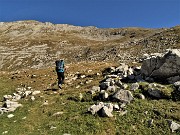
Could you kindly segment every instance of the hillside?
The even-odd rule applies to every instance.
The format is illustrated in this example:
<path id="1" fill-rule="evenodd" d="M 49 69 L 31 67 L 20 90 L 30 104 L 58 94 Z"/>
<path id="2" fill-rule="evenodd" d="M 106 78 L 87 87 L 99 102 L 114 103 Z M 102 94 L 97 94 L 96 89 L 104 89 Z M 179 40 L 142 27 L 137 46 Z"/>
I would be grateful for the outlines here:
<path id="1" fill-rule="evenodd" d="M 60 24 L 43 23 L 31 20 L 29 21 L 25 21 L 9 22 L 5 23 L 1 22 L 0 25 L 0 70 L 14 70 L 26 68 L 34 68 L 51 67 L 56 59 L 64 58 L 68 64 L 69 63 L 80 61 L 123 61 L 138 61 L 138 56 L 141 57 L 145 53 L 157 52 L 161 52 L 168 48 L 180 48 L 180 27 L 178 26 L 171 28 L 154 29 L 136 28 L 127 28 L 105 29 L 101 29 L 94 27 L 84 27 Z"/>
<path id="2" fill-rule="evenodd" d="M 0 23 L 0 121 L 0 134 L 13 135 L 130 135 L 134 134 L 143 135 L 161 134 L 170 135 L 180 135 L 180 62 L 180 26 L 176 26 L 172 28 L 151 29 L 143 28 L 119 28 L 101 29 L 94 27 L 84 27 L 61 24 L 42 23 L 37 21 L 30 20 L 24 21 Z M 57 84 L 57 75 L 55 69 L 55 60 L 65 58 L 65 83 L 60 91 Z M 147 59 L 141 59 L 145 53 Z M 163 51 L 169 48 L 175 50 Z M 151 53 L 157 53 L 152 55 L 147 55 Z M 156 52 L 163 52 L 163 55 Z M 112 112 L 104 112 L 108 110 Z"/>

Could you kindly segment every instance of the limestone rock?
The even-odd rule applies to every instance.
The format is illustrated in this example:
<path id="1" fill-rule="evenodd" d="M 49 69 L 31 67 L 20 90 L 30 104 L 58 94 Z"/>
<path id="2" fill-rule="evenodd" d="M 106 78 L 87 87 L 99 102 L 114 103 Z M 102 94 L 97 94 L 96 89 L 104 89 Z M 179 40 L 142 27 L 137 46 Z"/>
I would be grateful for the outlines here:
<path id="1" fill-rule="evenodd" d="M 17 110 L 15 109 L 22 106 L 22 104 L 17 103 L 19 102 L 11 101 L 7 100 L 3 106 L 6 108 L 7 108 L 8 112 L 11 112 Z"/>
<path id="2" fill-rule="evenodd" d="M 28 91 L 30 90 L 26 91 L 25 90 L 24 95 L 25 97 L 30 96 L 28 95 L 32 94 L 32 91 Z"/>
<path id="3" fill-rule="evenodd" d="M 2 132 L 2 134 L 7 134 L 8 132 L 9 131 L 6 131 Z"/>
<path id="4" fill-rule="evenodd" d="M 65 112 L 57 112 L 52 115 L 53 116 L 58 116 L 63 114 Z"/>
<path id="5" fill-rule="evenodd" d="M 172 76 L 174 77 L 167 78 L 168 83 L 172 84 L 178 81 L 180 81 L 180 76 Z"/>
<path id="6" fill-rule="evenodd" d="M 140 93 L 135 96 L 140 99 L 145 99 L 145 96 L 142 94 Z"/>
<path id="7" fill-rule="evenodd" d="M 19 94 L 13 93 L 13 96 L 12 101 L 17 101 L 21 99 L 21 96 Z"/>
<path id="8" fill-rule="evenodd" d="M 113 111 L 106 106 L 105 106 L 101 108 L 99 112 L 98 112 L 100 116 L 105 117 L 113 117 L 112 112 Z"/>
<path id="9" fill-rule="evenodd" d="M 153 88 L 149 88 L 147 91 L 149 95 L 153 97 L 158 99 L 162 98 L 162 92 L 160 90 Z"/>
<path id="10" fill-rule="evenodd" d="M 34 101 L 35 99 L 35 97 L 33 96 L 31 96 L 31 100 Z"/>
<path id="11" fill-rule="evenodd" d="M 114 104 L 113 107 L 114 110 L 119 110 L 120 108 L 118 104 Z"/>
<path id="12" fill-rule="evenodd" d="M 122 83 L 120 79 L 119 79 L 115 81 L 115 85 L 119 86 L 117 87 L 122 87 Z"/>
<path id="13" fill-rule="evenodd" d="M 110 86 L 110 82 L 103 82 L 100 84 L 100 88 L 101 90 L 105 90 Z"/>
<path id="14" fill-rule="evenodd" d="M 133 96 L 131 92 L 127 90 L 121 90 L 123 89 L 119 90 L 113 94 L 115 95 L 112 96 L 112 98 L 121 102 L 129 103 L 133 100 Z"/>
<path id="15" fill-rule="evenodd" d="M 107 99 L 109 95 L 108 94 L 105 90 L 101 90 L 100 94 L 100 98 L 103 100 Z"/>
<path id="16" fill-rule="evenodd" d="M 15 116 L 12 114 L 7 115 L 8 118 L 11 118 Z"/>
<path id="17" fill-rule="evenodd" d="M 41 91 L 34 91 L 33 90 L 32 95 L 36 95 L 41 93 Z"/>
<path id="18" fill-rule="evenodd" d="M 90 91 L 91 94 L 93 94 L 97 92 L 100 92 L 100 87 L 98 86 L 93 86 Z"/>
<path id="19" fill-rule="evenodd" d="M 113 104 L 111 103 L 104 103 L 104 106 L 108 107 L 108 108 L 112 113 L 113 109 Z"/>
<path id="20" fill-rule="evenodd" d="M 131 83 L 130 90 L 134 91 L 138 89 L 139 88 L 139 84 L 137 83 L 133 83 L 132 85 Z"/>
<path id="21" fill-rule="evenodd" d="M 180 129 L 180 124 L 177 123 L 173 121 L 169 120 L 168 121 L 169 125 L 172 132 L 173 132 Z"/>
<path id="22" fill-rule="evenodd" d="M 155 54 L 150 55 L 149 57 L 144 60 L 142 65 L 141 72 L 143 75 L 152 77 L 158 79 L 167 79 L 167 78 L 175 76 L 180 75 L 180 49 L 170 49 L 172 50 L 168 50 L 166 53 L 162 54 L 157 53 Z"/>
<path id="23" fill-rule="evenodd" d="M 88 108 L 88 112 L 92 112 L 90 113 L 93 114 L 93 115 L 97 113 L 104 105 L 104 103 L 102 102 L 98 103 L 100 104 L 95 105 L 95 104 Z"/>
<path id="24" fill-rule="evenodd" d="M 114 86 L 108 86 L 107 91 L 114 92 L 116 91 L 116 87 Z"/>
<path id="25" fill-rule="evenodd" d="M 148 127 L 151 127 L 153 123 L 153 119 L 149 119 L 151 120 L 148 120 Z"/>
<path id="26" fill-rule="evenodd" d="M 178 81 L 174 83 L 174 86 L 178 88 L 179 86 L 180 88 L 180 81 Z"/>
<path id="27" fill-rule="evenodd" d="M 3 98 L 4 96 L 4 101 L 12 99 L 12 95 L 4 95 Z"/>

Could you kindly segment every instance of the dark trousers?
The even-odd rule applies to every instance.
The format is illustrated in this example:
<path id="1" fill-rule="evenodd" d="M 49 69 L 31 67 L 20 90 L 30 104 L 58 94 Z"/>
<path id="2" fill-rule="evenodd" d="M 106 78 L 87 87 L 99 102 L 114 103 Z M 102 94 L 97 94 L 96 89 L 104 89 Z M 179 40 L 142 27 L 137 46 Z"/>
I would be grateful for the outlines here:
<path id="1" fill-rule="evenodd" d="M 60 85 L 64 83 L 64 77 L 65 79 L 64 72 L 57 72 L 58 80 L 58 86 L 60 83 Z"/>

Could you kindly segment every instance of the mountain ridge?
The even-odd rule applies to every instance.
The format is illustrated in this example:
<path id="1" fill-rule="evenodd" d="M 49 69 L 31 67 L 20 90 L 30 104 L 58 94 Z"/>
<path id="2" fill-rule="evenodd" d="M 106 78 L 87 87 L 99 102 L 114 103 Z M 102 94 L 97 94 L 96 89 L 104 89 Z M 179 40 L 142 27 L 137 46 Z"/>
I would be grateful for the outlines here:
<path id="1" fill-rule="evenodd" d="M 141 28 L 103 28 L 103 29 L 92 26 L 86 27 L 75 26 L 66 24 L 53 24 L 48 22 L 44 23 L 36 21 L 27 21 L 5 22 L 0 24 L 0 58 L 0 70 L 16 70 L 24 68 L 36 68 L 47 67 L 52 65 L 56 59 L 64 58 L 68 63 L 80 61 L 114 61 L 118 62 L 127 61 L 138 61 L 138 57 L 142 57 L 143 53 L 161 52 L 169 48 L 180 48 L 180 26 L 176 26 L 171 28 L 151 29 Z"/>

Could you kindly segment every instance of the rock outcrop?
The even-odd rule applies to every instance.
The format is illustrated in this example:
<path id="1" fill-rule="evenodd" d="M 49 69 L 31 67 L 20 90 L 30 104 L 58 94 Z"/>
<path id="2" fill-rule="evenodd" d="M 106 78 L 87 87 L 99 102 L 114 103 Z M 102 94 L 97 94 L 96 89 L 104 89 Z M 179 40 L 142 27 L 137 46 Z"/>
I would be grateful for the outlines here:
<path id="1" fill-rule="evenodd" d="M 166 51 L 168 52 L 163 53 L 159 53 L 153 54 L 147 57 L 143 62 L 141 70 L 142 76 L 143 74 L 146 78 L 148 77 L 156 79 L 163 81 L 164 80 L 165 82 L 168 78 L 172 78 L 169 81 L 173 80 L 173 76 L 177 78 L 173 81 L 177 81 L 178 78 L 177 76 L 180 76 L 180 49 L 170 49 Z"/>

